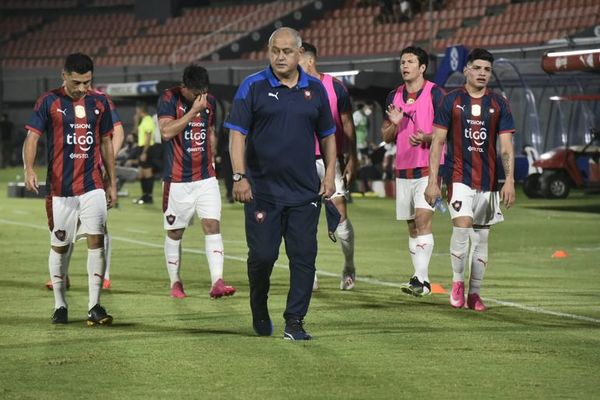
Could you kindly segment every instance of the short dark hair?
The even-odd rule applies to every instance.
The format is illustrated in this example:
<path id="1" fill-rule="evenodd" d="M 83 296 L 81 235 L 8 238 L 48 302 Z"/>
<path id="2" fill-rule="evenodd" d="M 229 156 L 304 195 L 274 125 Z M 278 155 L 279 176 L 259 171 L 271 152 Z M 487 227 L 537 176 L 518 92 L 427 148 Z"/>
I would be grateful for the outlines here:
<path id="1" fill-rule="evenodd" d="M 423 48 L 414 46 L 408 46 L 401 51 L 400 56 L 401 57 L 405 54 L 413 54 L 418 57 L 417 58 L 419 62 L 419 66 L 424 64 L 427 70 L 429 60 L 429 56 L 428 54 Z"/>
<path id="2" fill-rule="evenodd" d="M 200 90 L 207 89 L 209 85 L 209 78 L 208 71 L 203 67 L 199 65 L 195 64 L 191 64 L 186 67 L 183 72 L 183 83 L 186 88 L 193 90 Z"/>
<path id="3" fill-rule="evenodd" d="M 317 48 L 313 45 L 310 43 L 306 42 L 302 42 L 302 48 L 304 48 L 305 52 L 310 53 L 316 58 L 318 53 L 317 52 Z"/>
<path id="4" fill-rule="evenodd" d="M 74 53 L 67 56 L 63 67 L 65 72 L 70 73 L 75 72 L 79 74 L 83 74 L 94 71 L 94 67 L 92 59 L 88 55 L 81 53 Z"/>
<path id="5" fill-rule="evenodd" d="M 489 61 L 492 65 L 494 61 L 494 58 L 492 54 L 487 50 L 482 48 L 474 48 L 469 54 L 467 58 L 467 63 L 471 63 L 476 60 L 480 60 Z"/>

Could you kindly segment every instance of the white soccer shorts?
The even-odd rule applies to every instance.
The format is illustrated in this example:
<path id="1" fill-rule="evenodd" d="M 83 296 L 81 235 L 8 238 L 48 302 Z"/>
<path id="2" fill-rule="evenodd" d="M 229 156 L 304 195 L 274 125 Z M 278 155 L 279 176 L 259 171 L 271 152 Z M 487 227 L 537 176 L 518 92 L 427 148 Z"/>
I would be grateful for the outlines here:
<path id="1" fill-rule="evenodd" d="M 428 183 L 428 176 L 412 179 L 396 178 L 396 220 L 413 220 L 415 217 L 416 208 L 419 208 L 434 211 L 434 208 L 429 205 L 425 200 L 424 193 Z"/>
<path id="2" fill-rule="evenodd" d="M 472 217 L 474 225 L 493 225 L 504 220 L 502 212 L 500 208 L 500 195 L 498 191 L 491 192 L 489 191 L 485 192 L 477 191 L 462 183 L 454 182 L 452 185 L 452 196 L 449 202 L 449 209 L 451 218 L 454 219 L 458 217 Z"/>
<path id="3" fill-rule="evenodd" d="M 347 192 L 343 177 L 339 160 L 336 160 L 335 169 L 335 181 L 334 179 L 336 191 L 331 197 L 332 199 L 338 197 L 345 197 Z M 316 166 L 319 178 L 322 181 L 325 175 L 325 167 L 323 159 L 316 159 Z"/>
<path id="4" fill-rule="evenodd" d="M 221 213 L 221 197 L 217 179 L 213 177 L 206 179 L 192 182 L 172 183 L 165 183 L 163 189 L 164 229 L 169 230 L 182 229 L 187 227 L 195 212 L 200 219 L 212 219 L 220 221 Z"/>
<path id="5" fill-rule="evenodd" d="M 97 189 L 78 196 L 64 197 L 53 196 L 46 201 L 47 212 L 51 238 L 51 246 L 62 247 L 68 245 L 74 241 L 75 234 L 80 235 L 97 235 L 104 234 L 107 217 L 107 205 L 104 189 Z"/>

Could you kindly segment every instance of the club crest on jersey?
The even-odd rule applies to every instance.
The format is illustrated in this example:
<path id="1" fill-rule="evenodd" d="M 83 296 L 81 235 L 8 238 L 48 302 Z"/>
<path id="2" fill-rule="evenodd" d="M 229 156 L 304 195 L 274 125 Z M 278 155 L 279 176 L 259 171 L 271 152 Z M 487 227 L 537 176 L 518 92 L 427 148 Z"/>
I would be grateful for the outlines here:
<path id="1" fill-rule="evenodd" d="M 177 217 L 171 214 L 166 216 L 166 219 L 169 225 L 173 225 L 174 221 L 175 223 L 176 218 Z"/>
<path id="2" fill-rule="evenodd" d="M 473 104 L 471 107 L 471 115 L 474 116 L 480 116 L 481 114 L 481 106 L 477 104 Z"/>
<path id="3" fill-rule="evenodd" d="M 256 211 L 255 214 L 255 218 L 257 223 L 262 224 L 265 220 L 266 216 L 266 212 L 264 211 Z"/>
<path id="4" fill-rule="evenodd" d="M 305 100 L 310 100 L 312 98 L 312 94 L 310 90 L 305 90 L 304 93 Z"/>
<path id="5" fill-rule="evenodd" d="M 76 106 L 75 107 L 75 116 L 78 118 L 84 118 L 86 117 L 86 113 L 85 109 L 82 105 L 78 105 Z"/>
<path id="6" fill-rule="evenodd" d="M 409 98 L 406 102 L 406 104 L 413 104 L 415 101 L 415 99 L 413 98 Z"/>
<path id="7" fill-rule="evenodd" d="M 57 239 L 61 241 L 64 241 L 66 237 L 66 231 L 64 230 L 58 230 L 54 232 L 54 233 Z"/>
<path id="8" fill-rule="evenodd" d="M 453 208 L 456 212 L 459 212 L 462 206 L 462 201 L 457 201 L 459 200 L 455 201 L 451 204 Z"/>

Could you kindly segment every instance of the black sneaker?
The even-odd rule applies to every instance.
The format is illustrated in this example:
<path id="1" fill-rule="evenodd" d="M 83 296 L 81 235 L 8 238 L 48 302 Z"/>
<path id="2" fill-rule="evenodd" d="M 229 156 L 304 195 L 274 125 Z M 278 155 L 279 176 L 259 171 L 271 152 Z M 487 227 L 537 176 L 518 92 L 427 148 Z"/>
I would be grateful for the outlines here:
<path id="1" fill-rule="evenodd" d="M 89 310 L 88 315 L 87 324 L 88 326 L 103 325 L 109 325 L 113 322 L 113 317 L 107 314 L 105 309 L 98 304 L 96 304 L 93 308 Z"/>
<path id="2" fill-rule="evenodd" d="M 301 320 L 291 319 L 286 321 L 286 326 L 285 326 L 283 338 L 287 340 L 311 340 L 312 336 L 305 331 L 303 327 L 303 321 Z"/>
<path id="3" fill-rule="evenodd" d="M 63 306 L 57 309 L 56 309 L 51 318 L 53 324 L 67 324 L 68 322 L 68 311 L 66 307 Z"/>
<path id="4" fill-rule="evenodd" d="M 422 283 L 419 280 L 415 275 L 408 282 L 401 285 L 401 290 L 403 292 L 416 297 L 422 297 L 431 294 L 431 288 L 430 283 L 426 281 Z"/>
<path id="5" fill-rule="evenodd" d="M 251 299 L 250 303 L 252 314 L 253 328 L 257 335 L 262 336 L 271 336 L 273 333 L 273 325 L 269 315 L 268 306 L 266 300 L 262 301 L 254 300 Z"/>
<path id="6" fill-rule="evenodd" d="M 271 336 L 273 333 L 273 324 L 271 320 L 269 319 L 253 319 L 253 326 L 255 333 L 259 336 Z"/>

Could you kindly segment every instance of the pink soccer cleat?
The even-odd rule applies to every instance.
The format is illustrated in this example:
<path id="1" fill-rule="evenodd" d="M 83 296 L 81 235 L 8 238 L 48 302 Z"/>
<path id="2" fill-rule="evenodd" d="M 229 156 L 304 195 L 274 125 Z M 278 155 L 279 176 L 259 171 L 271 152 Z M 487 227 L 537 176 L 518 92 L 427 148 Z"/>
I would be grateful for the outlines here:
<path id="1" fill-rule="evenodd" d="M 224 279 L 218 279 L 212 287 L 212 288 L 209 294 L 211 298 L 219 298 L 225 296 L 229 296 L 233 295 L 236 291 L 236 289 L 232 286 L 226 285 L 223 280 Z"/>
<path id="2" fill-rule="evenodd" d="M 182 283 L 178 281 L 173 284 L 173 285 L 171 289 L 170 296 L 174 298 L 183 298 L 187 297 L 187 296 L 184 291 Z"/>
<path id="3" fill-rule="evenodd" d="M 474 310 L 479 312 L 483 312 L 487 310 L 487 308 L 480 297 L 478 293 L 473 293 L 468 295 L 467 300 L 467 307 Z"/>
<path id="4" fill-rule="evenodd" d="M 457 308 L 463 308 L 465 304 L 464 285 L 464 281 L 457 281 L 453 282 L 449 300 L 452 307 Z"/>
<path id="5" fill-rule="evenodd" d="M 102 289 L 103 289 L 107 290 L 111 288 L 111 280 L 109 279 L 105 279 L 103 280 Z"/>

